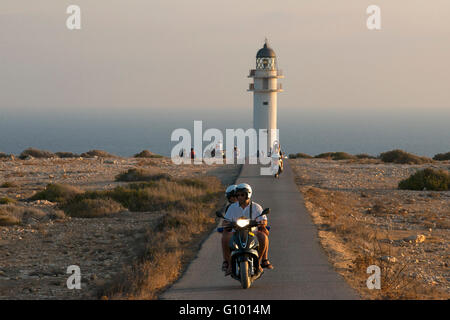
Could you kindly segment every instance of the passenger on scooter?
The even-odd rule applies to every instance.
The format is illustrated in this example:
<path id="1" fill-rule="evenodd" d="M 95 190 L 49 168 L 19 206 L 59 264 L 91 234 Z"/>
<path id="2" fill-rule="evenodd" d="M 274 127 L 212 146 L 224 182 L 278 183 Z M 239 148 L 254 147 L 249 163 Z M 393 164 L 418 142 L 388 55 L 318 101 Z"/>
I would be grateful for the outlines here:
<path id="1" fill-rule="evenodd" d="M 236 189 L 237 185 L 232 185 L 228 186 L 225 193 L 226 195 L 226 197 L 229 203 L 228 204 L 226 207 L 225 212 L 225 214 L 230 205 L 236 202 L 237 202 L 236 191 Z"/>
<path id="2" fill-rule="evenodd" d="M 231 205 L 236 202 L 237 202 L 236 193 L 235 195 L 237 185 L 231 185 L 227 187 L 225 194 L 227 199 L 229 203 L 227 205 L 225 209 L 225 215 L 230 205 Z M 222 235 L 222 247 L 227 246 L 230 238 L 228 235 L 229 232 L 231 235 L 232 229 L 226 221 L 227 220 L 223 220 L 222 222 L 222 226 L 224 227 Z M 225 255 L 225 250 L 223 250 L 223 258 L 222 271 L 226 272 L 228 268 L 228 264 L 227 259 Z M 226 242 L 226 239 L 228 239 L 228 242 Z"/>
<path id="3" fill-rule="evenodd" d="M 241 217 L 244 216 L 250 219 L 257 217 L 256 221 L 260 222 L 258 229 L 255 233 L 258 239 L 259 245 L 258 251 L 260 268 L 259 266 L 259 272 L 263 272 L 262 268 L 274 269 L 268 258 L 269 239 L 268 238 L 269 232 L 266 227 L 267 225 L 267 218 L 265 215 L 258 217 L 264 209 L 257 203 L 251 201 L 252 189 L 249 184 L 243 183 L 237 186 L 235 193 L 238 201 L 230 205 L 225 215 L 224 226 L 230 227 L 230 223 L 225 220 L 229 220 L 234 222 Z M 232 271 L 231 260 L 231 251 L 229 245 L 231 237 L 233 232 L 223 230 L 222 245 L 224 260 L 223 268 L 227 268 L 224 276 L 230 275 Z"/>

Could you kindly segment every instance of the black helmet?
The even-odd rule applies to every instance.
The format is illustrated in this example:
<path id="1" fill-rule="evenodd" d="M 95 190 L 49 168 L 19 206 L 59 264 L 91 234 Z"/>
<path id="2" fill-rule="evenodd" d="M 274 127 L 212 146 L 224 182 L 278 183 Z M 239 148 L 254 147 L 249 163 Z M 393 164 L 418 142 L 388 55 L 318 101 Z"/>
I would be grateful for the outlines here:
<path id="1" fill-rule="evenodd" d="M 225 194 L 226 192 L 226 196 L 229 200 L 230 197 L 235 196 L 236 191 L 236 187 L 238 186 L 235 185 L 231 185 L 228 187 L 227 188 Z"/>

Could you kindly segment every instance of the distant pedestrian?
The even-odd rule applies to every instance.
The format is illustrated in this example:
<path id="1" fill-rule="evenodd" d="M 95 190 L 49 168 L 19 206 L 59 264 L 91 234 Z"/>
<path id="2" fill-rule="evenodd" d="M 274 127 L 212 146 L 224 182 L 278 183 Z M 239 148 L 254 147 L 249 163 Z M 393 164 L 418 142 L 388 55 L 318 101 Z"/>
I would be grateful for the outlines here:
<path id="1" fill-rule="evenodd" d="M 194 148 L 191 148 L 191 150 L 190 155 L 191 159 L 195 159 L 195 153 Z"/>
<path id="2" fill-rule="evenodd" d="M 236 145 L 234 148 L 234 160 L 236 164 L 237 162 L 237 160 L 239 156 L 239 150 Z"/>

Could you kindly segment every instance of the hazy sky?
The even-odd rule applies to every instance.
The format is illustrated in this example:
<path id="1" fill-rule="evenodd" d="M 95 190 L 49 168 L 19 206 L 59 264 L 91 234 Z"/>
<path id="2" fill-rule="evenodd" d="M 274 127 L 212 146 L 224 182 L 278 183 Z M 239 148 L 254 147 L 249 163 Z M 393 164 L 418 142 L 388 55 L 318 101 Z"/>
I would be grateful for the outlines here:
<path id="1" fill-rule="evenodd" d="M 168 112 L 178 109 L 201 108 L 213 113 L 215 108 L 252 108 L 252 95 L 245 91 L 251 79 L 247 78 L 248 70 L 254 67 L 256 53 L 267 36 L 278 57 L 278 62 L 286 77 L 282 82 L 286 92 L 279 95 L 279 109 L 337 110 L 341 109 L 420 110 L 445 111 L 449 109 L 450 91 L 450 1 L 446 0 L 313 0 L 227 0 L 70 0 L 0 0 L 0 109 L 21 112 L 28 110 L 69 110 L 98 109 L 104 111 L 115 109 L 161 109 Z M 80 5 L 82 12 L 82 31 L 69 31 L 66 27 L 66 7 L 71 4 Z M 369 31 L 366 26 L 366 8 L 373 3 L 381 7 L 382 31 Z"/>

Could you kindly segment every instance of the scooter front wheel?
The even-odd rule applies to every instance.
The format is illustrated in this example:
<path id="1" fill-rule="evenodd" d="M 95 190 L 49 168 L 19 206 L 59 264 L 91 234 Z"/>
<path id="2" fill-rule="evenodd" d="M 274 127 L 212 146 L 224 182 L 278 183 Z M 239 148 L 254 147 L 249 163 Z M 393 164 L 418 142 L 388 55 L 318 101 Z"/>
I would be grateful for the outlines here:
<path id="1" fill-rule="evenodd" d="M 249 288 L 251 285 L 251 281 L 249 275 L 249 265 L 248 261 L 243 261 L 241 262 L 240 263 L 240 279 L 242 288 L 245 289 Z"/>

